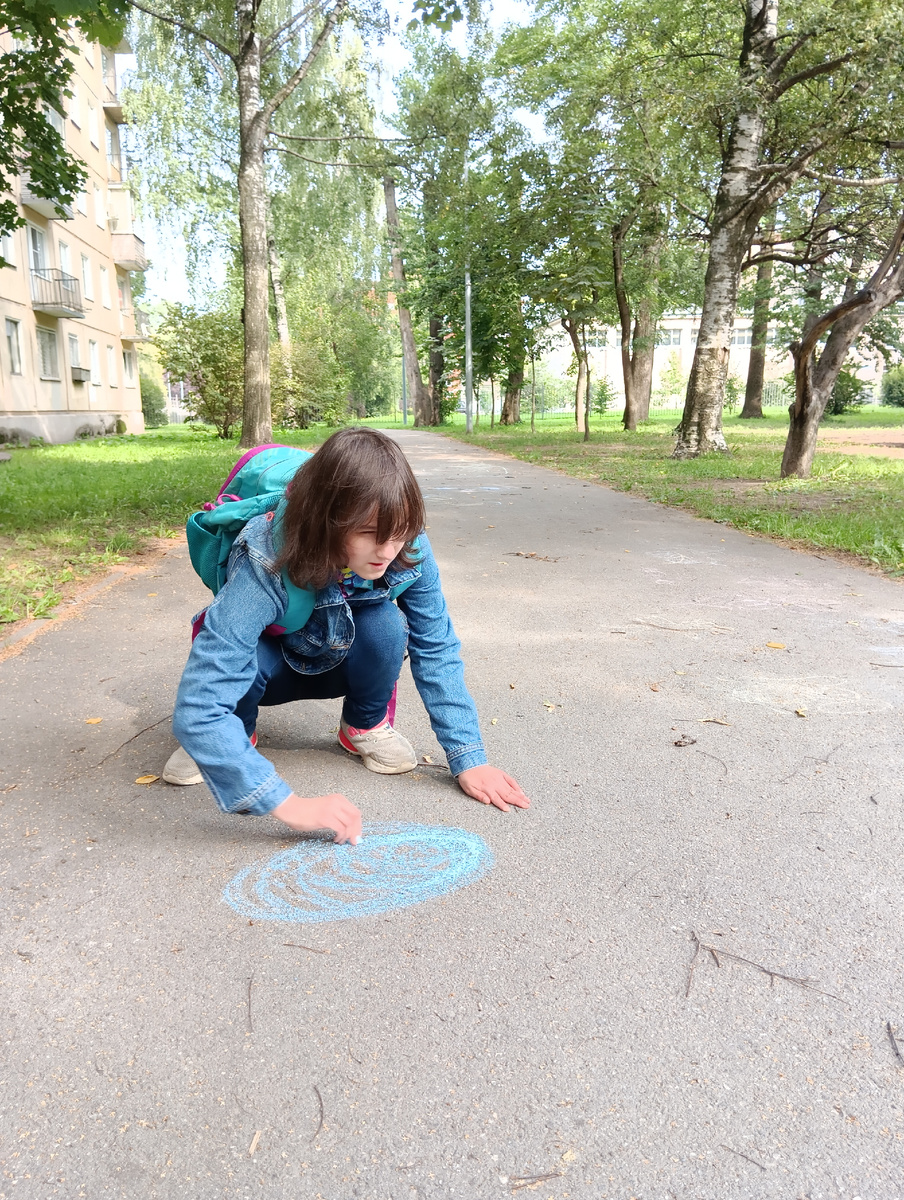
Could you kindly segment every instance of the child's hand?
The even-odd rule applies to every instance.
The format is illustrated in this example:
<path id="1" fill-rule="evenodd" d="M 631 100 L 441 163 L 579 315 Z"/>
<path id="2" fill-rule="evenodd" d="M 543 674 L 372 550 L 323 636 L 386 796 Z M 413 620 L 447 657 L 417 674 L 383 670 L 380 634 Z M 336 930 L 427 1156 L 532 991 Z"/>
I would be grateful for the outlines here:
<path id="1" fill-rule="evenodd" d="M 468 795 L 484 804 L 491 804 L 507 813 L 509 804 L 521 809 L 529 807 L 530 801 L 513 778 L 501 770 L 489 765 L 483 765 L 462 771 L 457 777 L 458 784 Z"/>
<path id="2" fill-rule="evenodd" d="M 308 798 L 298 796 L 293 793 L 272 811 L 273 815 L 296 831 L 307 832 L 324 829 L 332 830 L 335 834 L 334 841 L 340 845 L 346 841 L 356 846 L 361 836 L 361 813 L 344 795 L 337 794 Z"/>

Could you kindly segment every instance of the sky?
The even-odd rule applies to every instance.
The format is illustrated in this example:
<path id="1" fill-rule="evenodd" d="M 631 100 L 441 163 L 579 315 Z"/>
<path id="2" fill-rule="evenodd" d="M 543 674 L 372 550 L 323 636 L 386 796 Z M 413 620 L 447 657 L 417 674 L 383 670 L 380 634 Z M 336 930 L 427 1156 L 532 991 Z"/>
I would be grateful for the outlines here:
<path id="1" fill-rule="evenodd" d="M 146 276 L 147 285 L 146 302 L 191 302 L 191 291 L 186 271 L 186 252 L 182 237 L 171 229 L 146 217 L 141 224 L 147 254 L 151 264 Z M 394 107 L 393 78 L 407 66 L 408 55 L 400 37 L 412 15 L 412 0 L 386 0 L 392 32 L 379 50 L 383 70 L 374 78 L 373 97 L 379 114 L 391 112 Z M 497 30 L 507 24 L 525 22 L 531 10 L 531 5 L 523 0 L 484 0 L 484 7 L 493 28 Z M 225 282 L 225 261 L 213 259 L 210 263 L 210 282 L 216 287 Z M 466 25 L 460 21 L 448 36 L 454 46 L 463 51 L 466 46 Z M 117 63 L 121 74 L 135 64 L 133 56 L 122 56 Z M 522 114 L 527 127 L 533 127 L 529 114 Z"/>

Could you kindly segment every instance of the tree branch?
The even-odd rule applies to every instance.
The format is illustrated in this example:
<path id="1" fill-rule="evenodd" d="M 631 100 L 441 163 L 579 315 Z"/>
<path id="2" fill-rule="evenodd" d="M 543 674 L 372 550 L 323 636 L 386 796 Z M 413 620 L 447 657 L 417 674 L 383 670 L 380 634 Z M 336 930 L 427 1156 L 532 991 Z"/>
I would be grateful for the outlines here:
<path id="1" fill-rule="evenodd" d="M 853 188 L 866 187 L 876 187 L 904 183 L 904 176 L 888 176 L 865 179 L 848 179 L 807 169 L 800 173 L 806 177 L 817 181 L 830 183 L 837 186 Z"/>
<path id="2" fill-rule="evenodd" d="M 270 99 L 261 109 L 260 120 L 264 127 L 268 126 L 273 115 L 281 105 L 303 81 L 335 27 L 340 17 L 347 6 L 348 0 L 337 0 L 337 3 L 326 19 L 320 33 L 312 45 L 304 61 L 287 81 Z"/>
<path id="3" fill-rule="evenodd" d="M 271 129 L 270 134 L 283 140 L 305 142 L 332 142 L 358 140 L 367 141 L 375 141 L 382 144 L 389 143 L 411 143 L 413 139 L 403 138 L 383 138 L 376 136 L 364 135 L 339 134 L 332 136 L 296 135 L 283 134 Z M 413 144 L 419 144 L 430 136 L 426 134 L 424 138 L 416 139 Z"/>
<path id="4" fill-rule="evenodd" d="M 132 6 L 153 17 L 180 29 L 209 43 L 235 63 L 238 57 L 219 41 L 205 33 L 196 27 L 180 19 L 166 15 L 137 2 L 137 0 L 131 0 Z"/>
<path id="5" fill-rule="evenodd" d="M 849 52 L 830 61 L 815 65 L 800 72 L 781 83 L 777 84 L 773 90 L 773 100 L 776 100 L 786 92 L 801 83 L 826 74 L 854 58 L 854 52 Z"/>
<path id="6" fill-rule="evenodd" d="M 767 74 L 777 80 L 780 76 L 791 59 L 806 42 L 815 36 L 815 30 L 801 35 L 791 46 L 778 57 L 769 69 Z"/>
<path id="7" fill-rule="evenodd" d="M 318 160 L 302 155 L 297 152 L 286 147 L 278 146 L 265 147 L 266 152 L 280 152 L 313 164 L 327 167 L 370 168 L 386 170 L 386 163 L 372 163 L 360 162 L 356 163 Z"/>
<path id="8" fill-rule="evenodd" d="M 292 15 L 279 27 L 261 40 L 261 56 L 262 60 L 268 57 L 274 52 L 274 44 L 293 26 L 308 16 L 316 7 L 316 3 L 312 2 L 305 5 L 299 12 Z"/>

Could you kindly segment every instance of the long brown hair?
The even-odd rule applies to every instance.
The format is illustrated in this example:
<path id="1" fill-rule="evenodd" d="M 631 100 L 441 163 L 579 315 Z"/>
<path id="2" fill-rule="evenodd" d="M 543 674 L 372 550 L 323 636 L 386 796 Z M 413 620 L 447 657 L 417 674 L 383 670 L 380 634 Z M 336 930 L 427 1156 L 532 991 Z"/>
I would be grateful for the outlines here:
<path id="1" fill-rule="evenodd" d="M 348 536 L 374 525 L 378 543 L 404 538 L 405 543 L 393 566 L 410 567 L 416 560 L 413 554 L 413 542 L 425 524 L 425 508 L 420 488 L 399 445 L 381 431 L 365 427 L 349 427 L 334 433 L 298 471 L 287 489 L 287 502 L 279 532 L 281 550 L 278 562 L 296 586 L 322 588 L 334 579 L 345 564 L 345 543 Z"/>

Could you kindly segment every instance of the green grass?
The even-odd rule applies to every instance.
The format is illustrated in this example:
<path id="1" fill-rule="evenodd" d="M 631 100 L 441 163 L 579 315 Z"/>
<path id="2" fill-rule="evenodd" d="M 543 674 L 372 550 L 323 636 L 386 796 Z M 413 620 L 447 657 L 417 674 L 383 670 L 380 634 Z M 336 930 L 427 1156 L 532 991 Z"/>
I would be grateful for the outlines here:
<path id="1" fill-rule="evenodd" d="M 713 454 L 682 462 L 671 458 L 679 412 L 657 412 L 636 434 L 623 433 L 616 413 L 591 419 L 591 441 L 578 440 L 572 416 L 552 415 L 536 420 L 536 431 L 532 436 L 527 419 L 520 426 L 491 428 L 484 415 L 472 436 L 464 434 L 462 417 L 447 429 L 449 435 L 481 446 L 694 513 L 699 516 L 809 547 L 849 552 L 891 575 L 904 575 L 904 460 L 845 454 L 842 450 L 818 450 L 811 479 L 778 481 L 788 419 L 785 410 L 773 409 L 761 421 L 742 421 L 736 416 L 725 417 L 724 432 L 732 454 Z M 904 409 L 873 407 L 826 421 L 824 429 L 884 428 L 904 430 Z"/>
<path id="2" fill-rule="evenodd" d="M 152 538 L 179 535 L 188 514 L 215 495 L 238 456 L 237 443 L 218 439 L 210 429 L 172 426 L 144 434 L 14 450 L 10 462 L 0 463 L 0 623 L 52 615 L 66 584 L 125 561 Z M 332 431 L 325 430 L 280 432 L 274 439 L 305 446 L 322 440 Z"/>

